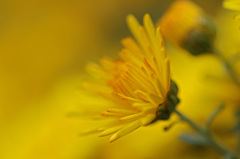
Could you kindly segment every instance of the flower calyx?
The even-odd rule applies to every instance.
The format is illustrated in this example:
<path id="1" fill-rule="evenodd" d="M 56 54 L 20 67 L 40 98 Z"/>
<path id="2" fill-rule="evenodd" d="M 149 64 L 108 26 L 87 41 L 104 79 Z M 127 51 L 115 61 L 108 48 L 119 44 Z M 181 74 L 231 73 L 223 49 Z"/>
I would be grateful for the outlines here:
<path id="1" fill-rule="evenodd" d="M 166 101 L 158 106 L 158 108 L 156 114 L 156 119 L 151 123 L 153 123 L 159 120 L 168 120 L 170 117 L 172 112 L 173 112 L 180 101 L 181 100 L 177 97 L 178 89 L 178 88 L 176 84 L 172 79 L 171 81 L 171 85 L 169 93 L 167 95 Z"/>

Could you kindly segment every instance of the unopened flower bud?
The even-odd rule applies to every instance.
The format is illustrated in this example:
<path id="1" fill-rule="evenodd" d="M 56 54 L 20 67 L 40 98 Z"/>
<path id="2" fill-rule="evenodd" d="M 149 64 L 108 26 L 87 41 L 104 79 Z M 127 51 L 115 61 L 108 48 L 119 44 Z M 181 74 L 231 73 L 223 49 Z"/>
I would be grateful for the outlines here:
<path id="1" fill-rule="evenodd" d="M 173 3 L 172 5 L 158 22 L 158 25 L 160 25 L 163 34 L 166 38 L 168 40 L 175 45 L 179 46 L 184 49 L 185 49 L 195 56 L 200 54 L 212 52 L 214 40 L 216 36 L 216 29 L 214 24 L 208 16 L 204 13 L 202 9 L 192 2 L 185 0 L 180 0 Z"/>

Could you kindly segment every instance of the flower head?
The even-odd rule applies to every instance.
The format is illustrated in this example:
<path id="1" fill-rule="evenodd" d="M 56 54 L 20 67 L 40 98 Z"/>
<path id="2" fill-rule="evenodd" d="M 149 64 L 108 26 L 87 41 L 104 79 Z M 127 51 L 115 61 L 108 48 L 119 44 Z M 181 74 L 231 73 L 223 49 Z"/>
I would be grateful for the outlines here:
<path id="1" fill-rule="evenodd" d="M 239 12 L 240 8 L 240 0 L 224 0 L 223 5 L 223 7 L 233 10 L 238 10 Z"/>
<path id="2" fill-rule="evenodd" d="M 174 2 L 171 6 L 159 21 L 158 23 L 161 27 L 163 35 L 172 43 L 183 48 L 187 50 L 194 55 L 198 55 L 204 53 L 210 52 L 216 35 L 215 26 L 211 20 L 204 14 L 203 10 L 192 2 L 185 0 L 179 0 Z"/>
<path id="3" fill-rule="evenodd" d="M 166 109 L 166 106 L 170 98 L 174 91 L 170 91 L 171 82 L 170 79 L 170 66 L 169 59 L 166 55 L 163 41 L 159 26 L 156 30 L 149 15 L 145 14 L 143 21 L 144 25 L 142 27 L 133 15 L 129 15 L 127 18 L 127 23 L 135 39 L 135 40 L 129 37 L 122 40 L 122 43 L 124 47 L 120 52 L 120 60 L 112 60 L 107 58 L 103 58 L 100 65 L 96 64 L 89 64 L 88 69 L 95 78 L 95 82 L 90 82 L 87 88 L 92 90 L 96 95 L 101 96 L 107 99 L 112 103 L 108 105 L 109 108 L 101 112 L 101 117 L 113 120 L 108 126 L 96 129 L 100 132 L 100 136 L 104 136 L 111 135 L 110 142 L 112 142 L 121 137 L 131 132 L 140 127 L 148 125 L 157 119 L 168 119 L 171 109 Z"/>
<path id="4" fill-rule="evenodd" d="M 240 11 L 240 0 L 226 0 L 224 1 L 223 2 L 223 7 L 227 8 L 228 9 Z M 234 19 L 236 20 L 240 20 L 240 15 L 238 15 L 240 14 L 236 15 Z"/>

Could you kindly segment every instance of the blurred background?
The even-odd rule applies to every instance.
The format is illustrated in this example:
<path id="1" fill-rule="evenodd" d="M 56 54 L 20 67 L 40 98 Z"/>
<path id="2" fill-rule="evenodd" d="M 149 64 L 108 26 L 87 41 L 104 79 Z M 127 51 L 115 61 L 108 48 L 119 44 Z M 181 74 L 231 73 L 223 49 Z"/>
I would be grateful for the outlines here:
<path id="1" fill-rule="evenodd" d="M 157 21 L 173 1 L 159 0 L 91 0 L 87 1 L 65 0 L 0 0 L 0 113 L 0 159 L 120 159 L 124 158 L 149 159 L 162 158 L 166 159 L 193 158 L 216 158 L 220 156 L 213 150 L 202 147 L 190 146 L 181 142 L 177 137 L 183 132 L 191 132 L 186 124 L 179 124 L 167 132 L 162 130 L 169 122 L 162 122 L 139 130 L 109 145 L 107 138 L 99 138 L 97 134 L 82 137 L 78 135 L 85 123 L 82 119 L 70 118 L 65 115 L 79 103 L 77 92 L 87 63 L 93 61 L 97 62 L 100 57 L 107 56 L 115 58 L 121 47 L 120 40 L 130 35 L 125 22 L 126 15 L 133 14 L 141 21 L 144 14 L 148 13 L 152 16 L 153 22 Z M 203 122 L 210 113 L 222 102 L 226 103 L 227 107 L 215 121 L 213 129 L 230 147 L 237 148 L 236 134 L 231 131 L 235 124 L 236 118 L 234 114 L 240 102 L 240 91 L 227 75 L 226 71 L 218 60 L 209 54 L 199 57 L 193 57 L 184 51 L 166 44 L 168 53 L 171 59 L 172 77 L 178 84 L 180 88 L 180 97 L 182 101 L 179 108 L 198 121 Z M 233 18 L 236 13 L 222 8 L 222 1 L 216 0 L 205 1 L 197 0 L 195 2 L 205 10 L 213 19 L 219 29 L 216 44 L 229 55 L 239 52 L 240 37 L 239 22 L 235 22 Z"/>

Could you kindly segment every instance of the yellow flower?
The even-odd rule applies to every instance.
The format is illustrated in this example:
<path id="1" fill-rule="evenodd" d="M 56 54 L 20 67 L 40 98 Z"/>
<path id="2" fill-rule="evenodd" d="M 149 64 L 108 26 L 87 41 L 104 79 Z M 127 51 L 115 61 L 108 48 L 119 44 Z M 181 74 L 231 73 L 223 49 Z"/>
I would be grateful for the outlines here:
<path id="1" fill-rule="evenodd" d="M 129 37 L 121 41 L 124 47 L 120 52 L 120 60 L 112 60 L 104 57 L 101 61 L 101 65 L 95 64 L 91 64 L 87 67 L 89 71 L 96 79 L 86 84 L 87 88 L 95 93 L 98 97 L 101 96 L 108 100 L 106 104 L 108 108 L 101 112 L 101 117 L 106 118 L 111 120 L 111 124 L 99 127 L 95 130 L 100 131 L 100 137 L 111 135 L 110 143 L 140 127 L 145 126 L 153 122 L 158 117 L 157 113 L 162 119 L 161 114 L 168 102 L 167 98 L 169 94 L 171 82 L 170 79 L 170 66 L 169 59 L 166 55 L 163 41 L 159 26 L 156 30 L 149 15 L 146 14 L 143 20 L 144 26 L 141 26 L 133 15 L 129 15 L 127 18 L 128 25 L 136 41 Z M 96 100 L 96 105 L 99 104 Z"/>
<path id="2" fill-rule="evenodd" d="M 233 10 L 240 10 L 240 0 L 225 0 L 223 3 L 223 7 Z"/>
<path id="3" fill-rule="evenodd" d="M 240 0 L 225 0 L 223 3 L 223 7 L 227 8 L 228 9 L 240 11 Z M 235 18 L 236 20 L 240 20 L 240 15 L 236 15 Z"/>
<path id="4" fill-rule="evenodd" d="M 163 16 L 158 23 L 161 27 L 164 37 L 172 43 L 177 46 L 179 46 L 187 50 L 194 55 L 198 55 L 204 53 L 211 52 L 213 42 L 215 38 L 216 30 L 215 32 L 215 27 L 211 20 L 204 14 L 203 10 L 192 2 L 187 0 L 179 0 L 174 2 Z"/>

